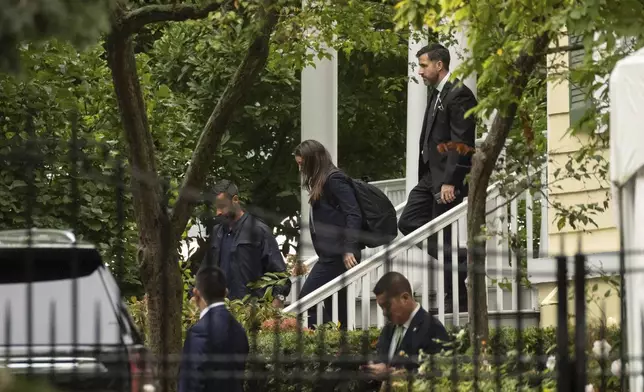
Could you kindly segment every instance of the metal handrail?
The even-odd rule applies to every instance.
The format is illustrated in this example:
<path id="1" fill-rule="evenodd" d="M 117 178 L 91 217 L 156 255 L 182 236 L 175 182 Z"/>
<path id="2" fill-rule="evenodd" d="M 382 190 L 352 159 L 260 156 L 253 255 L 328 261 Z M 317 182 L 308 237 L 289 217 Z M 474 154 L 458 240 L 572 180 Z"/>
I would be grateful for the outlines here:
<path id="1" fill-rule="evenodd" d="M 370 181 L 369 184 L 377 186 L 388 185 L 401 184 L 403 188 L 406 184 L 406 179 L 404 178 L 399 178 L 395 179 L 382 180 L 374 181 Z"/>
<path id="2" fill-rule="evenodd" d="M 284 309 L 287 313 L 299 310 L 303 311 L 311 308 L 341 289 L 355 282 L 371 271 L 383 265 L 385 261 L 385 257 L 389 258 L 393 257 L 415 245 L 419 242 L 438 232 L 463 216 L 467 213 L 467 198 L 465 198 L 462 203 L 424 225 L 408 235 L 400 238 L 355 267 L 327 283 L 304 297 L 299 299 Z M 498 196 L 499 190 L 496 183 L 487 188 L 488 198 Z"/>

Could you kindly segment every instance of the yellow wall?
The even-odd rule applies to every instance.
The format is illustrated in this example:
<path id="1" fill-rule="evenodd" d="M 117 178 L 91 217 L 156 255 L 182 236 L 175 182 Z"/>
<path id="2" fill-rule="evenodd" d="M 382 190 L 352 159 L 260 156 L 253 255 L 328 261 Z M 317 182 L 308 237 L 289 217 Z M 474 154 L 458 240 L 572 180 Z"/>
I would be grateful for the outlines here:
<path id="1" fill-rule="evenodd" d="M 548 84 L 547 108 L 548 114 L 548 151 L 549 197 L 552 202 L 557 202 L 567 205 L 587 204 L 593 202 L 603 203 L 610 191 L 610 184 L 605 181 L 601 182 L 596 178 L 578 180 L 574 179 L 556 180 L 553 175 L 557 169 L 561 168 L 561 174 L 566 173 L 564 166 L 568 161 L 568 156 L 580 148 L 587 141 L 587 135 L 573 136 L 567 133 L 570 125 L 569 114 L 569 83 L 561 78 L 552 77 Z M 619 250 L 619 242 L 614 213 L 609 203 L 609 207 L 605 212 L 591 216 L 599 227 L 589 224 L 584 227 L 578 227 L 574 229 L 568 225 L 559 230 L 556 221 L 556 212 L 553 208 L 549 208 L 548 217 L 548 254 L 553 255 L 557 254 L 563 250 L 568 256 L 579 250 L 579 242 L 583 252 L 589 253 Z M 568 64 L 568 53 L 549 56 L 548 63 L 551 77 L 567 70 Z M 559 41 L 558 46 L 568 45 L 565 34 Z M 605 156 L 609 155 L 609 151 L 604 151 Z"/>
<path id="2" fill-rule="evenodd" d="M 554 173 L 559 167 L 562 173 L 566 173 L 565 166 L 571 153 L 576 151 L 587 142 L 587 135 L 572 136 L 568 132 L 570 125 L 569 113 L 570 109 L 568 80 L 555 77 L 562 72 L 567 72 L 568 62 L 568 53 L 549 56 L 548 62 L 551 79 L 548 83 L 547 111 L 548 115 L 548 149 L 549 201 L 571 206 L 596 202 L 602 204 L 610 194 L 610 184 L 595 178 L 578 180 L 574 179 L 554 179 Z M 591 224 L 573 229 L 569 224 L 560 229 L 557 227 L 556 212 L 551 206 L 548 211 L 548 253 L 553 256 L 563 251 L 567 255 L 572 255 L 581 249 L 585 253 L 594 253 L 615 251 L 619 250 L 619 237 L 616 225 L 614 212 L 610 203 L 608 208 L 605 212 L 592 216 L 598 227 Z M 587 305 L 587 321 L 595 323 L 610 318 L 611 322 L 620 322 L 620 309 L 619 298 L 614 288 L 599 279 L 587 279 L 587 288 L 597 284 L 599 289 L 592 296 L 596 299 Z M 544 302 L 556 287 L 556 282 L 536 284 L 540 307 L 540 325 L 544 327 L 557 325 L 557 295 Z M 568 310 L 569 317 L 574 318 L 574 296 L 569 295 Z M 569 45 L 565 34 L 559 41 L 558 46 Z M 574 285 L 569 281 L 569 294 L 572 293 Z M 604 293 L 611 289 L 611 295 L 604 299 Z M 602 151 L 607 158 L 609 151 Z"/>
<path id="3" fill-rule="evenodd" d="M 587 299 L 590 299 L 590 303 L 587 303 L 586 314 L 587 324 L 598 324 L 603 321 L 609 323 L 620 323 L 620 302 L 615 287 L 602 281 L 600 278 L 586 280 L 586 285 L 588 293 Z M 557 310 L 558 306 L 556 293 L 547 303 L 543 303 L 556 287 L 556 283 L 543 283 L 538 285 L 537 284 L 540 308 L 540 327 L 552 327 L 557 326 Z M 568 313 L 571 323 L 574 319 L 575 312 L 574 305 L 574 286 L 573 282 L 569 282 L 568 299 Z M 592 293 L 592 288 L 597 283 L 597 290 Z M 610 295 L 605 298 L 604 296 L 610 289 Z"/>

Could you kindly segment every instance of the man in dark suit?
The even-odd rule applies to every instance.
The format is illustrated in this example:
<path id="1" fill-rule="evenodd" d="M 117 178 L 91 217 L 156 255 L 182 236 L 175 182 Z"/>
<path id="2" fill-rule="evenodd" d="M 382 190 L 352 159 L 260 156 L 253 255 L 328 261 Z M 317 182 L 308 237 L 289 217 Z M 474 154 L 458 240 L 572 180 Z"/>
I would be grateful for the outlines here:
<path id="1" fill-rule="evenodd" d="M 399 221 L 399 228 L 402 234 L 407 235 L 462 202 L 468 191 L 465 179 L 471 168 L 471 159 L 475 146 L 476 123 L 474 116 L 465 116 L 468 111 L 478 104 L 471 90 L 457 79 L 450 79 L 450 52 L 440 44 L 432 44 L 421 49 L 417 54 L 419 65 L 419 74 L 426 85 L 432 86 L 433 90 L 426 109 L 420 141 L 418 183 L 410 192 L 407 203 Z M 450 299 L 452 292 L 451 261 L 451 227 L 447 226 L 443 231 L 444 235 L 442 247 L 438 245 L 435 235 L 429 242 L 430 255 L 437 259 L 438 249 L 444 249 L 445 274 L 444 279 L 448 307 L 452 303 Z M 459 274 L 459 298 L 463 312 L 467 302 L 465 284 L 466 273 L 464 266 Z M 459 251 L 459 264 L 466 262 L 466 253 Z"/>
<path id="2" fill-rule="evenodd" d="M 196 392 L 219 391 L 244 392 L 244 375 L 249 348 L 248 338 L 244 329 L 234 318 L 224 306 L 224 299 L 227 293 L 225 276 L 222 270 L 217 267 L 207 266 L 198 271 L 196 275 L 196 286 L 193 290 L 193 294 L 201 312 L 199 321 L 188 330 L 184 345 L 179 374 L 178 392 Z"/>
<path id="3" fill-rule="evenodd" d="M 410 371 L 416 369 L 419 365 L 417 360 L 420 350 L 427 354 L 437 354 L 444 348 L 443 343 L 448 341 L 449 337 L 446 330 L 439 320 L 432 316 L 415 301 L 409 281 L 401 274 L 397 272 L 388 272 L 380 279 L 373 290 L 378 304 L 381 308 L 389 322 L 382 330 L 377 343 L 377 352 L 379 360 L 364 366 L 363 370 L 376 380 L 384 380 L 394 369 L 405 368 Z"/>

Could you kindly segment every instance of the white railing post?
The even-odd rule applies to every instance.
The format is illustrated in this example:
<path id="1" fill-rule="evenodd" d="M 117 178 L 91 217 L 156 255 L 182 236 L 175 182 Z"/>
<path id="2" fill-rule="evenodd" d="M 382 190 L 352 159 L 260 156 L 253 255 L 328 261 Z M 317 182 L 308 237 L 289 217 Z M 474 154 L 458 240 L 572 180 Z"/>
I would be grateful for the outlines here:
<path id="1" fill-rule="evenodd" d="M 534 246 L 533 229 L 533 198 L 532 193 L 530 188 L 525 191 L 526 213 L 526 237 L 527 257 L 529 260 L 535 258 Z"/>
<path id="2" fill-rule="evenodd" d="M 546 257 L 549 253 L 549 232 L 548 228 L 549 224 L 548 209 L 548 178 L 547 167 L 542 168 L 541 177 L 542 186 L 541 191 L 541 217 L 540 234 L 539 253 L 539 257 Z"/>
<path id="3" fill-rule="evenodd" d="M 422 246 L 422 269 L 421 271 L 422 275 L 421 296 L 421 304 L 425 310 L 429 309 L 430 305 L 429 299 L 430 277 L 430 272 L 432 267 L 430 264 L 430 259 L 428 251 L 427 241 L 423 241 Z"/>
<path id="4" fill-rule="evenodd" d="M 410 38 L 408 42 L 408 68 L 407 101 L 406 138 L 406 169 L 405 174 L 406 176 L 405 197 L 418 182 L 418 171 L 419 141 L 427 100 L 428 91 L 422 80 L 417 74 L 418 71 L 416 54 L 423 46 L 427 45 L 427 31 L 417 32 L 410 28 Z"/>
<path id="5" fill-rule="evenodd" d="M 518 297 L 520 294 L 520 283 L 516 279 L 519 260 L 519 256 L 516 251 L 516 249 L 512 249 L 508 246 L 510 248 L 511 260 L 512 260 L 511 271 L 512 275 L 510 279 L 512 283 L 511 287 L 512 287 L 511 295 L 512 311 L 518 311 L 519 309 Z M 510 231 L 510 239 L 514 238 L 518 238 L 518 205 L 517 198 L 514 198 L 511 202 L 510 211 L 511 226 Z M 507 245 L 511 245 L 509 241 Z"/>
<path id="6" fill-rule="evenodd" d="M 497 195 L 495 206 L 495 232 L 493 237 L 494 239 L 494 258 L 496 262 L 496 277 L 497 283 L 495 288 L 496 290 L 496 310 L 500 312 L 504 310 L 504 294 L 501 286 L 504 276 L 504 259 L 503 244 L 505 240 L 504 235 L 507 231 L 505 229 L 508 223 L 505 211 L 507 207 L 505 198 Z"/>
<path id="7" fill-rule="evenodd" d="M 459 279 L 458 281 L 459 273 L 459 263 L 458 254 L 459 254 L 457 233 L 459 229 L 460 223 L 459 225 L 460 220 L 458 220 L 452 224 L 451 248 L 452 270 L 450 271 L 452 284 L 452 322 L 455 327 L 460 325 L 460 302 Z"/>
<path id="8" fill-rule="evenodd" d="M 436 294 L 438 309 L 438 318 L 441 323 L 445 324 L 445 298 L 444 275 L 445 271 L 444 256 L 444 250 L 442 245 L 443 235 L 445 229 L 441 229 L 436 235 L 437 239 L 437 255 L 438 257 L 436 269 L 438 282 L 437 283 L 437 296 Z"/>

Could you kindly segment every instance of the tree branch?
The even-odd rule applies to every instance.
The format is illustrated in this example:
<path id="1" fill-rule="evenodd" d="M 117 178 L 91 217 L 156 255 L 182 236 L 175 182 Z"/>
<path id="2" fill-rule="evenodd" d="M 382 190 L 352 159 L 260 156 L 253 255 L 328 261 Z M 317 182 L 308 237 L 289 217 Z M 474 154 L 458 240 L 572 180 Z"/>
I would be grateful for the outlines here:
<path id="1" fill-rule="evenodd" d="M 565 52 L 569 52 L 577 50 L 583 50 L 585 45 L 581 44 L 573 44 L 575 45 L 559 46 L 547 49 L 545 54 L 547 55 Z"/>
<path id="2" fill-rule="evenodd" d="M 269 54 L 269 43 L 271 35 L 277 23 L 278 16 L 274 7 L 275 0 L 265 0 L 264 7 L 266 13 L 263 18 L 262 25 L 257 35 L 250 45 L 245 56 L 226 88 L 209 118 L 202 132 L 192 157 L 172 213 L 171 223 L 173 230 L 174 240 L 179 240 L 182 233 L 191 215 L 197 200 L 194 195 L 194 190 L 203 188 L 207 174 L 211 167 L 222 137 L 235 110 L 240 107 L 240 104 L 264 68 Z"/>
<path id="3" fill-rule="evenodd" d="M 123 17 L 121 27 L 124 32 L 131 34 L 138 32 L 143 27 L 148 24 L 172 21 L 183 21 L 191 19 L 202 19 L 208 16 L 209 12 L 220 11 L 224 12 L 231 10 L 235 7 L 233 0 L 215 0 L 204 5 L 175 4 L 165 5 L 151 5 L 145 6 L 132 10 Z"/>

